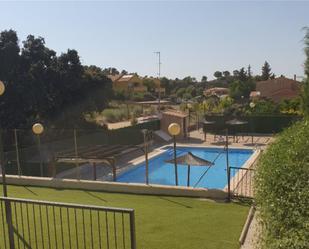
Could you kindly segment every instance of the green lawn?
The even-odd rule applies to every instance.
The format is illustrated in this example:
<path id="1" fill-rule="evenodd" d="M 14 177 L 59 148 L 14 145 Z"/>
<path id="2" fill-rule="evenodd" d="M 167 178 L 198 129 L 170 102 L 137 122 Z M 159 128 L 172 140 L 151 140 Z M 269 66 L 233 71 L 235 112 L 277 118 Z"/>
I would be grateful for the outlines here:
<path id="1" fill-rule="evenodd" d="M 98 205 L 102 206 L 131 208 L 135 209 L 136 220 L 137 246 L 138 249 L 157 249 L 161 248 L 168 249 L 233 249 L 239 248 L 238 240 L 248 212 L 249 206 L 236 203 L 222 203 L 206 200 L 191 198 L 135 195 L 75 190 L 63 190 L 48 188 L 8 186 L 9 196 L 14 197 L 63 202 L 72 203 Z"/>

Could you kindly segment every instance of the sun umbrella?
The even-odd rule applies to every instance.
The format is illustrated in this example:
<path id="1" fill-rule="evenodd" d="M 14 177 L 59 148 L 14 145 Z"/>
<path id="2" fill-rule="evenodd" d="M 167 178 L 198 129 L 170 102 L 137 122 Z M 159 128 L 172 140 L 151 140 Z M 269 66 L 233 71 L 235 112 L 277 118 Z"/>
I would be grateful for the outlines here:
<path id="1" fill-rule="evenodd" d="M 188 165 L 188 171 L 187 186 L 190 186 L 190 166 L 209 166 L 209 167 L 214 165 L 214 163 L 199 157 L 190 152 L 187 152 L 187 153 L 176 158 L 176 160 L 177 164 L 182 165 Z M 167 160 L 164 162 L 174 164 L 175 162 L 174 158 L 169 160 Z"/>
<path id="2" fill-rule="evenodd" d="M 227 126 L 228 125 L 233 125 L 231 126 L 236 125 L 243 125 L 249 123 L 246 121 L 244 121 L 236 119 L 231 119 L 233 120 L 226 121 Z"/>
<path id="3" fill-rule="evenodd" d="M 214 121 L 210 121 L 205 119 L 203 122 L 203 124 L 209 125 L 217 123 Z"/>

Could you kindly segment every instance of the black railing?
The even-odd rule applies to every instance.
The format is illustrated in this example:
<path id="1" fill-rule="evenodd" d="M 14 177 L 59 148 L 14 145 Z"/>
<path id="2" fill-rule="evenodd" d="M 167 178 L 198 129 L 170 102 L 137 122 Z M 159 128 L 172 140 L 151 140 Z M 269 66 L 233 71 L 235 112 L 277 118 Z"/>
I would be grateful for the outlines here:
<path id="1" fill-rule="evenodd" d="M 84 205 L 69 204 L 52 202 L 0 197 L 0 249 L 20 249 L 24 248 L 39 249 L 73 249 L 84 248 L 99 249 L 103 248 L 112 249 L 136 249 L 135 226 L 135 217 L 133 209 L 114 208 Z"/>
<path id="2" fill-rule="evenodd" d="M 229 167 L 229 173 L 228 171 L 229 177 L 229 187 L 228 185 L 229 193 L 229 197 L 232 198 L 238 197 L 253 198 L 254 196 L 254 177 L 255 171 L 254 169 L 246 168 L 233 167 Z"/>

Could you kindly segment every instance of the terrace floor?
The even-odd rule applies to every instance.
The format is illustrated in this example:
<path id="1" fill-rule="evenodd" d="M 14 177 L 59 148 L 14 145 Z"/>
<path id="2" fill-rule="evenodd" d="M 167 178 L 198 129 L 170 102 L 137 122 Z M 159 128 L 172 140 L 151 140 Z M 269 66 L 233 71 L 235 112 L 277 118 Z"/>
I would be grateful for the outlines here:
<path id="1" fill-rule="evenodd" d="M 239 248 L 238 240 L 249 209 L 249 205 L 238 203 L 225 203 L 212 201 L 203 199 L 176 197 L 151 196 L 109 193 L 78 190 L 54 189 L 50 188 L 32 187 L 9 186 L 8 190 L 10 197 L 14 197 L 63 202 L 69 203 L 90 204 L 103 206 L 131 208 L 135 209 L 136 220 L 137 248 L 144 249 L 156 249 L 160 248 L 175 249 L 234 249 Z"/>
<path id="2" fill-rule="evenodd" d="M 246 148 L 256 148 L 254 147 L 264 148 L 270 143 L 274 140 L 274 136 L 265 134 L 254 134 L 252 135 L 246 134 L 242 135 L 234 136 L 230 135 L 229 138 L 229 146 L 233 147 Z M 189 138 L 185 140 L 181 141 L 179 141 L 180 143 L 193 144 L 199 144 L 205 146 L 219 146 L 223 147 L 225 144 L 225 136 L 221 136 L 208 133 L 206 135 L 206 141 L 202 129 L 198 129 L 200 130 L 196 130 L 189 133 Z"/>

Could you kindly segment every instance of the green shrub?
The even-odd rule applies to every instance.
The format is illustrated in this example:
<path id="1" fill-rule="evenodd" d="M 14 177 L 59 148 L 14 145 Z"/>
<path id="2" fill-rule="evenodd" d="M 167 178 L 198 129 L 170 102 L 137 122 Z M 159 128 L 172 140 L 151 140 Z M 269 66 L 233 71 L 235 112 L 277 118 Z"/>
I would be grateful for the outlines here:
<path id="1" fill-rule="evenodd" d="M 130 121 L 132 126 L 139 124 L 138 123 L 138 121 L 135 115 L 132 115 L 132 116 Z"/>
<path id="2" fill-rule="evenodd" d="M 127 113 L 126 109 L 118 109 L 114 108 L 116 109 L 105 109 L 102 113 L 102 114 L 107 122 L 118 122 L 126 119 L 127 117 Z"/>
<path id="3" fill-rule="evenodd" d="M 256 184 L 256 198 L 263 227 L 261 247 L 267 249 L 302 249 L 309 248 L 309 138 L 309 122 L 307 121 L 298 122 L 278 136 L 276 140 L 265 152 L 260 159 L 257 171 Z"/>
<path id="4" fill-rule="evenodd" d="M 138 117 L 142 115 L 143 113 L 143 109 L 141 105 L 134 105 L 131 109 L 132 112 L 135 117 Z"/>

